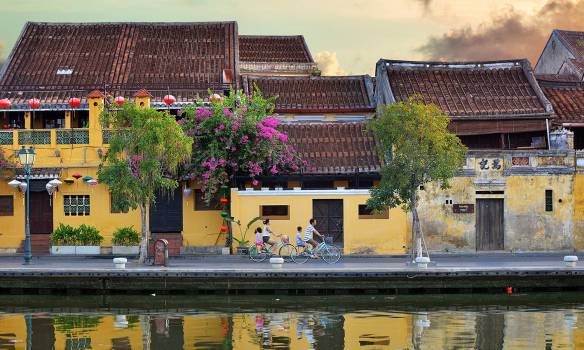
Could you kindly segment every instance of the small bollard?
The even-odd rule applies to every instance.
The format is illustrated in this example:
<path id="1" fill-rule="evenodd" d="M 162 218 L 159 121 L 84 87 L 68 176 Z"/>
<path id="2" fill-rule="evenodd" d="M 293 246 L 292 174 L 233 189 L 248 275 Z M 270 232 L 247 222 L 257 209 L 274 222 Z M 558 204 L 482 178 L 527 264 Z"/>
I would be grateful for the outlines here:
<path id="1" fill-rule="evenodd" d="M 418 257 L 415 259 L 416 265 L 417 263 L 418 268 L 426 268 L 428 267 L 428 263 L 430 263 L 430 258 L 428 257 Z"/>
<path id="2" fill-rule="evenodd" d="M 113 261 L 114 265 L 116 269 L 125 269 L 125 266 L 127 262 L 127 259 L 122 257 L 123 258 L 114 258 Z"/>
<path id="3" fill-rule="evenodd" d="M 168 258 L 168 241 L 165 239 L 158 239 L 154 244 L 154 265 L 157 266 L 167 266 Z"/>
<path id="4" fill-rule="evenodd" d="M 564 256 L 563 261 L 564 261 L 566 266 L 569 267 L 576 267 L 576 265 L 578 261 L 578 257 L 576 256 L 572 256 L 568 255 L 570 256 Z"/>
<path id="5" fill-rule="evenodd" d="M 281 268 L 284 262 L 284 259 L 280 257 L 273 257 L 271 258 L 270 259 L 270 263 L 273 269 L 274 268 Z"/>

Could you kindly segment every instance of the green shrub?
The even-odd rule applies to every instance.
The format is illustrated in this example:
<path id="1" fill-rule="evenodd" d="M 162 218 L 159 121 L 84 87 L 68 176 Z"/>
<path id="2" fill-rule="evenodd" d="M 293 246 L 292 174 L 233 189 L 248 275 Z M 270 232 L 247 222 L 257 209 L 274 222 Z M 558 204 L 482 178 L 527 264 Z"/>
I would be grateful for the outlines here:
<path id="1" fill-rule="evenodd" d="M 141 236 L 132 226 L 128 227 L 119 228 L 113 233 L 112 244 L 118 246 L 132 246 L 139 245 L 141 241 Z"/>
<path id="2" fill-rule="evenodd" d="M 86 246 L 98 246 L 102 242 L 103 238 L 100 234 L 98 229 L 92 226 L 83 224 L 78 227 L 79 233 L 79 237 L 78 239 L 79 245 Z"/>
<path id="3" fill-rule="evenodd" d="M 73 227 L 69 225 L 65 225 L 61 223 L 50 235 L 50 239 L 53 245 L 70 246 L 77 245 L 79 236 L 79 229 Z"/>

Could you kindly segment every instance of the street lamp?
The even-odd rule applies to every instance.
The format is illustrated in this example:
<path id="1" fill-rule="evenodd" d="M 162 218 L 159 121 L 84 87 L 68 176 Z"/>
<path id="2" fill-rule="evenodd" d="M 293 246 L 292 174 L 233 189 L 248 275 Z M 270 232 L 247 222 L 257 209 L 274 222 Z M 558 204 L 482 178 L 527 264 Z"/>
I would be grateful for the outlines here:
<path id="1" fill-rule="evenodd" d="M 29 197 L 30 189 L 29 182 L 31 170 L 35 160 L 36 154 L 32 146 L 27 150 L 23 145 L 18 154 L 19 161 L 23 168 L 24 172 L 26 176 L 26 186 L 25 215 L 26 219 L 25 224 L 25 247 L 24 264 L 26 265 L 30 264 L 32 258 L 31 251 L 30 229 L 29 218 Z"/>

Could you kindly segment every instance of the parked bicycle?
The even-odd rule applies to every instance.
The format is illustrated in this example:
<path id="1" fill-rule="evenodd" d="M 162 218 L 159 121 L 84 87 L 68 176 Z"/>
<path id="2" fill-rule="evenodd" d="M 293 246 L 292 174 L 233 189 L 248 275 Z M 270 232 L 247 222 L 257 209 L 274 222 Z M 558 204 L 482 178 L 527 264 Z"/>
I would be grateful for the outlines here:
<path id="1" fill-rule="evenodd" d="M 335 263 L 339 261 L 342 255 L 342 253 L 340 249 L 332 244 L 332 237 L 327 237 L 325 236 L 323 241 L 312 251 L 308 250 L 307 245 L 303 247 L 296 247 L 296 254 L 291 256 L 293 262 L 301 264 L 304 263 L 309 259 L 314 256 L 320 258 L 324 261 L 329 264 Z"/>
<path id="2" fill-rule="evenodd" d="M 249 251 L 249 256 L 251 260 L 257 262 L 261 262 L 276 255 L 274 252 L 277 252 L 277 255 L 284 258 L 292 258 L 292 256 L 296 254 L 296 248 L 294 245 L 290 244 L 287 236 L 283 236 L 274 246 L 270 246 L 262 242 L 254 245 L 250 246 Z"/>

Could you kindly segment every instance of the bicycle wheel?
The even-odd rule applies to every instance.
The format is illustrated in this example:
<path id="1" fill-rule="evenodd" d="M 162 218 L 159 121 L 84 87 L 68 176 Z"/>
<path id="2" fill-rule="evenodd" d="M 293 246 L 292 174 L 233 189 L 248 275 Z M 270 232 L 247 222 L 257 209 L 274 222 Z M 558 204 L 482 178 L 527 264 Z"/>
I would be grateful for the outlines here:
<path id="1" fill-rule="evenodd" d="M 319 254 L 322 259 L 327 263 L 329 264 L 333 264 L 339 261 L 341 257 L 341 252 L 339 248 L 335 246 L 331 245 L 325 245 L 327 246 L 323 247 Z"/>
<path id="2" fill-rule="evenodd" d="M 291 259 L 291 258 L 296 252 L 296 247 L 291 244 L 285 244 L 279 249 L 278 254 L 279 256 L 285 259 Z"/>
<path id="3" fill-rule="evenodd" d="M 310 257 L 308 253 L 306 252 L 306 248 L 304 247 L 296 247 L 295 251 L 292 253 L 294 253 L 291 257 L 293 262 L 298 264 L 302 264 L 306 262 Z"/>
<path id="4" fill-rule="evenodd" d="M 267 257 L 267 253 L 263 248 L 257 249 L 259 248 L 255 245 L 254 245 L 249 248 L 249 256 L 252 261 L 259 262 L 265 261 Z"/>

